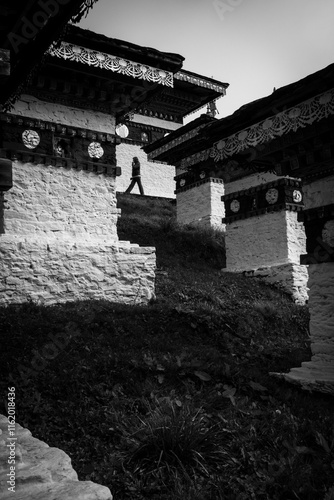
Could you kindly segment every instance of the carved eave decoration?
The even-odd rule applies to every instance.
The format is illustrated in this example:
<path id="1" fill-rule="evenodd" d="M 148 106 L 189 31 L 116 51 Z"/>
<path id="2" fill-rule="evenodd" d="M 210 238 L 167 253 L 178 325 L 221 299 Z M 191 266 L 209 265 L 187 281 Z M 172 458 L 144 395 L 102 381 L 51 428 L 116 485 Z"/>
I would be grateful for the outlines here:
<path id="1" fill-rule="evenodd" d="M 65 39 L 60 44 L 51 47 L 44 64 L 27 89 L 27 93 L 45 101 L 55 102 L 74 107 L 99 111 L 115 115 L 117 122 L 124 122 L 135 109 L 146 104 L 162 88 L 173 88 L 173 74 L 180 69 L 184 58 L 177 54 L 165 53 L 107 37 L 70 25 Z"/>
<path id="2" fill-rule="evenodd" d="M 226 95 L 226 89 L 229 85 L 229 84 L 216 81 L 212 79 L 205 78 L 199 75 L 194 74 L 184 70 L 181 70 L 175 74 L 175 79 L 182 81 L 185 81 L 194 85 L 197 86 L 212 90 L 222 95 Z"/>
<path id="3" fill-rule="evenodd" d="M 235 134 L 221 139 L 214 144 L 210 154 L 216 162 L 227 158 L 251 148 L 255 148 L 276 138 L 298 130 L 330 116 L 334 114 L 334 88 L 322 94 L 318 95 L 280 113 L 271 116 L 262 121 L 242 130 Z"/>
<path id="4" fill-rule="evenodd" d="M 245 176 L 252 172 L 272 171 L 280 175 L 289 175 L 303 178 L 306 182 L 312 178 L 325 176 L 334 171 L 333 159 L 334 155 L 334 91 L 333 87 L 334 65 L 332 65 L 300 81 L 282 88 L 275 92 L 270 96 L 245 105 L 229 117 L 214 122 L 200 129 L 187 147 L 188 130 L 184 127 L 178 130 L 178 142 L 182 143 L 184 135 L 184 147 L 177 158 L 179 167 L 184 170 L 197 170 L 207 164 L 215 165 L 218 176 L 227 182 Z M 172 136 L 163 142 L 163 154 L 160 142 L 151 146 L 150 153 L 152 158 L 169 160 L 175 157 L 176 140 Z M 262 116 L 262 120 L 255 121 L 255 118 Z"/>
<path id="5" fill-rule="evenodd" d="M 180 92 L 185 92 L 189 97 L 193 96 L 193 103 L 189 102 L 185 103 L 183 113 L 183 117 L 191 115 L 207 105 L 210 102 L 215 102 L 222 97 L 226 95 L 226 89 L 228 88 L 229 84 L 196 74 L 186 70 L 181 70 L 174 75 L 174 85 L 175 89 L 180 89 Z"/>
<path id="6" fill-rule="evenodd" d="M 162 114 L 167 116 L 167 120 L 171 120 L 179 123 L 183 123 L 183 118 L 198 111 L 210 102 L 216 101 L 225 95 L 228 84 L 190 72 L 185 70 L 181 70 L 174 74 L 174 84 L 173 88 L 165 86 L 147 103 L 136 110 L 136 113 L 143 114 L 149 116 L 158 115 Z"/>
<path id="7" fill-rule="evenodd" d="M 173 74 L 172 72 L 142 64 L 109 54 L 93 50 L 66 42 L 61 42 L 60 47 L 53 47 L 48 51 L 51 56 L 66 60 L 77 62 L 89 66 L 102 69 L 130 77 L 141 79 L 148 82 L 173 87 Z"/>

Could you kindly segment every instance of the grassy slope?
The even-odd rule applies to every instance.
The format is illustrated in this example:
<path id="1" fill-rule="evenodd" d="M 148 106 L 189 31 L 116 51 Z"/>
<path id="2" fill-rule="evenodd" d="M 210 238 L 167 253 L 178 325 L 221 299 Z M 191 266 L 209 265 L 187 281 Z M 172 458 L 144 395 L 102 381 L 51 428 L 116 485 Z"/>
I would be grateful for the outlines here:
<path id="1" fill-rule="evenodd" d="M 320 394 L 311 395 L 269 376 L 268 371 L 285 371 L 310 357 L 308 337 L 308 315 L 305 307 L 296 306 L 280 291 L 249 278 L 219 272 L 224 263 L 224 246 L 219 234 L 177 228 L 174 219 L 174 207 L 165 200 L 146 200 L 132 195 L 118 199 L 123 215 L 119 222 L 119 238 L 157 247 L 156 302 L 146 307 L 116 305 L 104 302 L 92 302 L 45 307 L 32 304 L 0 309 L 3 345 L 0 355 L 2 387 L 6 389 L 6 373 L 10 372 L 17 389 L 17 420 L 50 445 L 62 448 L 70 455 L 81 479 L 89 479 L 109 486 L 116 499 L 269 499 L 322 499 L 333 480 L 333 399 Z M 68 343 L 55 358 L 32 367 L 32 361 L 54 335 L 65 333 Z"/>

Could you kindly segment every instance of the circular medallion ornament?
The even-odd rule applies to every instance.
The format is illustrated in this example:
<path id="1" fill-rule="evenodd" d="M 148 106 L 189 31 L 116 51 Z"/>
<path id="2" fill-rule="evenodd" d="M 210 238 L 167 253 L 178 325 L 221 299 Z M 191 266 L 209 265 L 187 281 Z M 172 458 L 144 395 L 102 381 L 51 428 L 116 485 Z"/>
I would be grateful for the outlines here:
<path id="1" fill-rule="evenodd" d="M 328 92 L 320 96 L 319 100 L 320 104 L 324 105 L 325 104 L 329 104 L 332 98 L 331 94 L 332 93 Z"/>
<path id="2" fill-rule="evenodd" d="M 301 113 L 301 109 L 299 108 L 294 108 L 290 110 L 288 114 L 289 118 L 294 119 L 298 118 L 298 115 L 299 117 Z"/>
<path id="3" fill-rule="evenodd" d="M 36 131 L 32 130 L 26 130 L 22 133 L 22 137 L 23 143 L 28 149 L 33 149 L 37 147 L 40 142 L 40 137 L 38 133 Z"/>
<path id="4" fill-rule="evenodd" d="M 93 142 L 89 144 L 88 149 L 88 153 L 91 158 L 96 158 L 98 159 L 102 157 L 104 153 L 104 151 L 100 143 L 98 142 Z"/>
<path id="5" fill-rule="evenodd" d="M 224 140 L 220 140 L 217 144 L 216 142 L 216 147 L 218 150 L 222 150 L 225 146 L 225 142 Z"/>
<path id="6" fill-rule="evenodd" d="M 293 201 L 297 203 L 301 202 L 302 200 L 302 194 L 300 190 L 294 190 L 293 193 Z"/>
<path id="7" fill-rule="evenodd" d="M 237 136 L 240 141 L 244 141 L 247 137 L 248 135 L 248 131 L 244 130 L 245 131 L 241 131 L 238 135 L 239 136 Z"/>
<path id="8" fill-rule="evenodd" d="M 263 123 L 262 128 L 265 130 L 267 130 L 271 128 L 273 124 L 273 121 L 270 119 L 268 119 Z"/>
<path id="9" fill-rule="evenodd" d="M 185 184 L 186 183 L 185 179 L 181 179 L 180 182 L 180 187 L 183 187 Z"/>
<path id="10" fill-rule="evenodd" d="M 270 188 L 266 193 L 265 198 L 266 196 L 266 200 L 269 204 L 273 204 L 277 202 L 278 198 L 278 194 L 279 194 L 277 189 L 273 188 Z"/>
<path id="11" fill-rule="evenodd" d="M 125 138 L 129 135 L 129 131 L 128 127 L 124 124 L 120 124 L 116 126 L 116 133 L 119 137 L 124 138 Z"/>
<path id="12" fill-rule="evenodd" d="M 230 208 L 232 212 L 237 213 L 240 209 L 240 204 L 238 200 L 234 199 L 230 204 Z"/>

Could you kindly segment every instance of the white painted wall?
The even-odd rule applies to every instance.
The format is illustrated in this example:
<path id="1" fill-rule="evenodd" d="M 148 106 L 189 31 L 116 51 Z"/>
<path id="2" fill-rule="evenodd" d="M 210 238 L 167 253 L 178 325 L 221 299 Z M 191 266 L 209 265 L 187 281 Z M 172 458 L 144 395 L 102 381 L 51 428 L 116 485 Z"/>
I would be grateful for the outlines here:
<path id="1" fill-rule="evenodd" d="M 145 195 L 169 198 L 175 198 L 175 167 L 171 165 L 148 161 L 146 153 L 141 148 L 141 146 L 127 143 L 122 143 L 116 146 L 116 153 L 117 165 L 121 167 L 122 171 L 122 175 L 116 178 L 116 188 L 117 192 L 124 192 L 129 186 L 132 173 L 132 160 L 135 155 L 139 159 L 141 166 L 141 180 L 144 190 Z M 136 184 L 131 193 L 136 194 L 140 194 L 138 186 Z"/>
<path id="2" fill-rule="evenodd" d="M 225 238 L 226 248 L 226 262 L 227 270 L 232 271 L 242 271 L 254 269 L 265 266 L 284 264 L 289 262 L 288 253 L 287 224 L 285 211 L 278 211 L 238 220 L 232 222 L 227 225 Z"/>
<path id="3" fill-rule="evenodd" d="M 263 184 L 274 181 L 284 177 L 271 173 L 255 173 L 251 175 L 231 182 L 225 183 L 225 194 L 228 194 L 247 189 Z"/>
<path id="4" fill-rule="evenodd" d="M 212 178 L 210 180 L 199 185 L 178 193 L 177 196 L 177 221 L 181 224 L 195 224 L 208 227 L 215 227 L 224 230 L 226 226 L 222 224 L 222 219 L 224 216 L 224 205 L 220 198 L 224 193 L 224 183 L 216 182 Z"/>
<path id="5" fill-rule="evenodd" d="M 134 304 L 145 303 L 154 297 L 155 265 L 155 249 L 118 241 L 117 220 L 120 212 L 116 206 L 116 178 L 107 175 L 67 168 L 14 161 L 13 166 L 13 187 L 5 195 L 3 204 L 0 208 L 4 219 L 4 234 L 0 234 L 0 304 L 24 302 L 30 300 L 45 303 L 63 302 L 76 300 L 101 299 Z M 115 133 L 115 120 L 113 116 L 93 111 L 76 109 L 44 102 L 24 96 L 12 112 L 30 118 L 77 127 L 81 127 L 104 133 Z"/>
<path id="6" fill-rule="evenodd" d="M 11 111 L 12 114 L 19 115 L 30 118 L 48 121 L 60 124 L 92 130 L 103 133 L 115 134 L 115 118 L 113 115 L 95 111 L 81 109 L 73 107 L 69 107 L 55 103 L 47 103 L 29 95 L 22 95 L 20 99 L 16 102 L 14 107 Z"/>

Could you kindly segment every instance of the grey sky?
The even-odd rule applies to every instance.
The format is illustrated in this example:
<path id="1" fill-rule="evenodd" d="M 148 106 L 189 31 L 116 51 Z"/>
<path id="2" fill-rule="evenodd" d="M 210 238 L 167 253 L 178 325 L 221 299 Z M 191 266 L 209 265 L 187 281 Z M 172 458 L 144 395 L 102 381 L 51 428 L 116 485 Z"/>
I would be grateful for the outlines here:
<path id="1" fill-rule="evenodd" d="M 328 0 L 124 0 L 120 1 L 108 0 L 99 0 L 85 20 L 81 23 L 81 27 L 116 38 L 168 52 L 176 52 L 185 57 L 184 68 L 231 84 L 226 96 L 218 101 L 219 118 L 230 114 L 242 105 L 271 93 L 274 87 L 278 88 L 323 68 L 334 61 L 334 0 Z"/>

